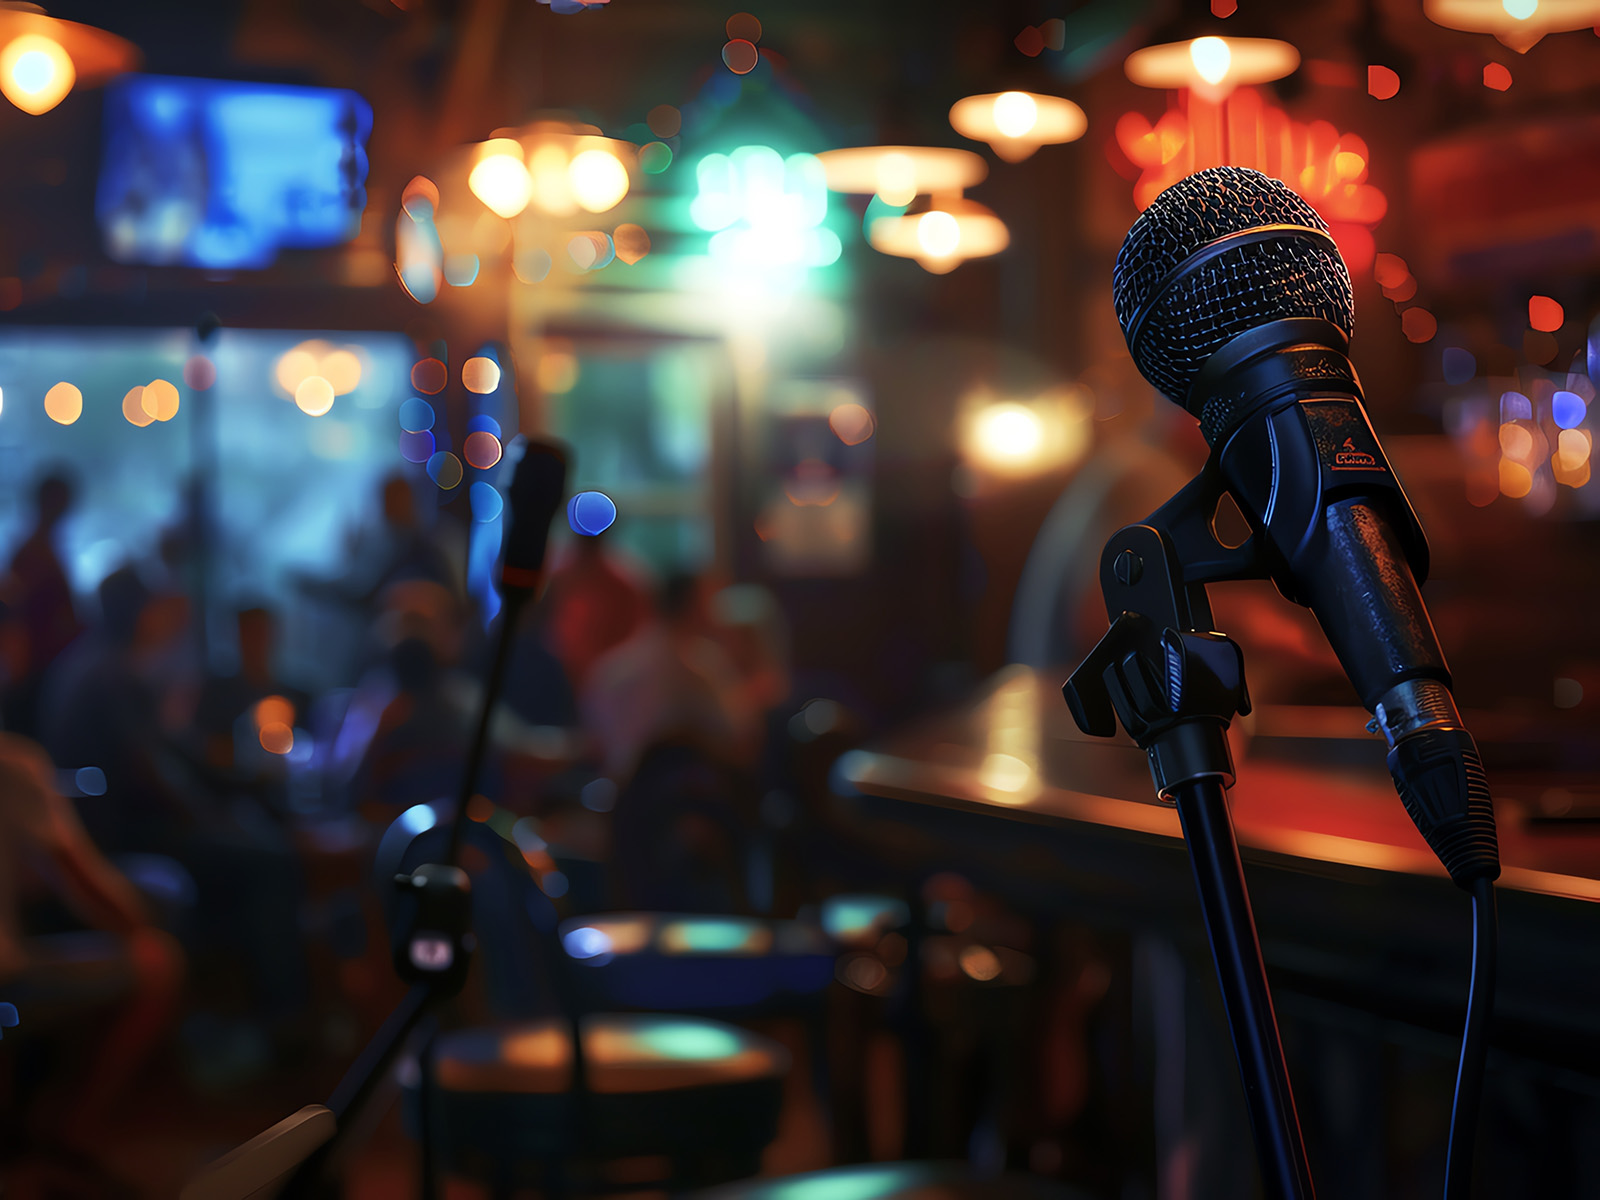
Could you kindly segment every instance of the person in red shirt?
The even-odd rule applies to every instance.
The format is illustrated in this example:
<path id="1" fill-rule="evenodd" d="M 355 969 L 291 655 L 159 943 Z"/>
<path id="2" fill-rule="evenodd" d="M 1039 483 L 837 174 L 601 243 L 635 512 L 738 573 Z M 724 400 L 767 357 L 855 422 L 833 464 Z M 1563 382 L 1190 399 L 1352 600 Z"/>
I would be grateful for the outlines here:
<path id="1" fill-rule="evenodd" d="M 594 663 L 613 648 L 628 640 L 650 617 L 652 606 L 648 591 L 606 551 L 604 535 L 576 537 L 568 556 L 554 570 L 535 619 L 541 622 L 546 646 L 559 660 L 574 691 L 581 691 Z"/>

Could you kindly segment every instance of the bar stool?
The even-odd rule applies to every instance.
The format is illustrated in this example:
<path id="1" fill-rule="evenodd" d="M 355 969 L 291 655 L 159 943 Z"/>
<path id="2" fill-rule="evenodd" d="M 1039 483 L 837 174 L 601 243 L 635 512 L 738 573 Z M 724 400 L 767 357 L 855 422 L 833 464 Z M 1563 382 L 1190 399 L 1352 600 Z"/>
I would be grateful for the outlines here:
<path id="1" fill-rule="evenodd" d="M 697 1188 L 756 1173 L 762 1149 L 775 1137 L 788 1052 L 772 1041 L 733 1026 L 698 1018 L 606 1014 L 582 1018 L 582 1053 L 574 1060 L 570 1022 L 559 1019 L 526 1022 L 503 1028 L 459 1030 L 442 1034 L 434 1042 L 426 1087 L 415 1061 L 402 1075 L 413 1120 L 427 1107 L 423 1128 L 439 1172 L 485 1183 L 498 1198 L 522 1186 L 537 1186 L 547 1196 L 634 1187 Z"/>

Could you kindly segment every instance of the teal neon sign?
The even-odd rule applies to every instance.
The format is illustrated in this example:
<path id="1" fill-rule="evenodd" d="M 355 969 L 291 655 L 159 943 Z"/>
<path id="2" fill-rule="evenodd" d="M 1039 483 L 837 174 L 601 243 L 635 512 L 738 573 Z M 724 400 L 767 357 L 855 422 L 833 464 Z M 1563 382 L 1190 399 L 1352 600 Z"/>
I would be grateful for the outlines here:
<path id="1" fill-rule="evenodd" d="M 726 154 L 715 153 L 704 156 L 696 166 L 697 193 L 690 205 L 691 218 L 699 228 L 711 233 L 709 256 L 729 265 L 808 268 L 825 267 L 837 261 L 843 249 L 839 237 L 824 224 L 828 211 L 828 194 L 822 165 L 814 155 L 799 153 L 784 157 L 768 146 L 749 144 Z"/>

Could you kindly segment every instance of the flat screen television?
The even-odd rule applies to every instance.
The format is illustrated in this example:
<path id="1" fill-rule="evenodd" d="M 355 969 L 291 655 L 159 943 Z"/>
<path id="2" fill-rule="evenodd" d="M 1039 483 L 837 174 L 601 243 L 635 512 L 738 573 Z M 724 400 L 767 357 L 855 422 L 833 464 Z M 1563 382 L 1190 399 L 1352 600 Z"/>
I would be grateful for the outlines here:
<path id="1" fill-rule="evenodd" d="M 373 117 L 368 102 L 352 91 L 260 83 L 133 74 L 121 77 L 107 88 L 102 161 L 95 210 L 108 256 L 120 262 L 229 270 L 268 267 L 281 249 L 325 247 L 349 240 L 357 232 L 365 203 L 366 143 Z"/>

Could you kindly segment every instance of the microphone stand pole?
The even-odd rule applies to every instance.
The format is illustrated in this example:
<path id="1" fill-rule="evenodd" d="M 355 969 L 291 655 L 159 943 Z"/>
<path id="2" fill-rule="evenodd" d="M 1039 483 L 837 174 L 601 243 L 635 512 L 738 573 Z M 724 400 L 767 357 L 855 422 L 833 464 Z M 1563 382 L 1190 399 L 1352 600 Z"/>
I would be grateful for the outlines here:
<path id="1" fill-rule="evenodd" d="M 1231 551 L 1217 543 L 1209 525 L 1218 483 L 1208 470 L 1142 524 L 1125 527 L 1108 542 L 1101 559 L 1101 582 L 1112 627 L 1062 688 L 1075 720 L 1085 734 L 1113 736 L 1119 721 L 1149 757 L 1158 799 L 1177 808 L 1188 849 L 1243 1085 L 1266 1197 L 1270 1200 L 1314 1200 L 1314 1190 L 1226 797 L 1236 777 L 1225 731 L 1234 716 L 1251 711 L 1237 644 L 1215 631 L 1203 581 L 1260 576 L 1250 543 Z"/>
<path id="2" fill-rule="evenodd" d="M 470 800 L 476 794 L 488 743 L 488 735 L 523 606 L 535 588 L 504 585 L 501 620 L 462 775 L 444 863 L 420 865 L 413 873 L 396 875 L 394 883 L 401 895 L 409 898 L 411 913 L 397 922 L 392 944 L 394 968 L 412 987 L 347 1073 L 328 1102 L 337 1123 L 334 1135 L 291 1176 L 281 1194 L 282 1200 L 314 1197 L 335 1152 L 356 1125 L 355 1118 L 419 1024 L 436 1006 L 458 993 L 465 982 L 476 941 L 470 930 L 471 902 L 470 879 L 457 863 Z M 421 1074 L 422 1176 L 424 1196 L 432 1195 L 437 1177 L 429 1135 L 429 1062 L 423 1061 Z"/>

